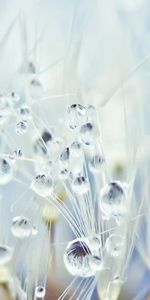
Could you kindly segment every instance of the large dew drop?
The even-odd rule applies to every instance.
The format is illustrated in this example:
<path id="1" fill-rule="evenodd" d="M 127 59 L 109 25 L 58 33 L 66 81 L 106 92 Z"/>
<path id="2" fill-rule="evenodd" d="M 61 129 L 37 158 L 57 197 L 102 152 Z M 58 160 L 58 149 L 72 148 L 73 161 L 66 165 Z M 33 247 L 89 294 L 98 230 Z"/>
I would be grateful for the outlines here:
<path id="1" fill-rule="evenodd" d="M 89 259 L 91 255 L 91 251 L 86 242 L 85 239 L 79 238 L 70 242 L 69 243 L 65 251 L 64 256 L 64 261 L 66 268 L 70 274 L 71 274 L 74 276 L 84 277 L 88 277 L 93 276 L 93 272 L 90 267 L 89 263 Z"/>
<path id="2" fill-rule="evenodd" d="M 32 233 L 32 222 L 27 218 L 22 216 L 18 216 L 14 218 L 12 223 L 11 230 L 12 234 L 16 237 L 21 239 L 29 237 Z"/>
<path id="3" fill-rule="evenodd" d="M 13 175 L 12 165 L 5 159 L 0 158 L 0 185 L 2 185 L 6 184 L 12 179 Z"/>
<path id="4" fill-rule="evenodd" d="M 44 175 L 38 175 L 35 179 L 31 184 L 31 188 L 34 192 L 40 196 L 45 198 L 46 197 L 50 196 L 52 190 L 53 184 L 52 179 Z"/>
<path id="5" fill-rule="evenodd" d="M 5 245 L 0 245 L 0 265 L 3 265 L 7 263 L 11 260 L 13 252 L 12 248 L 9 247 Z"/>
<path id="6" fill-rule="evenodd" d="M 127 207 L 126 198 L 126 193 L 125 189 L 124 184 L 118 181 L 113 181 L 115 182 L 111 182 L 102 188 L 100 192 L 100 205 L 102 212 L 103 213 L 109 217 L 118 217 L 123 216 L 126 212 Z"/>

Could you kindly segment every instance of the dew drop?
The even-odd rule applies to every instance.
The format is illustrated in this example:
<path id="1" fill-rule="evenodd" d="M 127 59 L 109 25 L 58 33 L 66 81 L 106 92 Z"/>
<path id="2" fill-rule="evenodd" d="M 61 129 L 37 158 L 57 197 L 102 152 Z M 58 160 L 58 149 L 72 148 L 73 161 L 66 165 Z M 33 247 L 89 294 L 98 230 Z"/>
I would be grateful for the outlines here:
<path id="1" fill-rule="evenodd" d="M 79 238 L 77 239 L 72 241 L 68 244 L 64 254 L 64 261 L 66 268 L 70 274 L 71 274 L 74 276 L 84 277 L 88 277 L 93 276 L 93 272 L 90 267 L 89 264 L 89 257 L 91 254 L 90 248 L 88 246 L 85 241 L 85 239 Z"/>
<path id="2" fill-rule="evenodd" d="M 41 96 L 42 94 L 43 89 L 42 86 L 41 82 L 37 79 L 36 80 L 35 78 L 31 80 L 29 87 L 29 92 L 30 96 L 34 98 L 37 97 Z"/>
<path id="3" fill-rule="evenodd" d="M 16 132 L 18 135 L 22 135 L 26 133 L 28 126 L 28 124 L 26 120 L 21 120 L 23 121 L 19 121 L 16 126 Z"/>
<path id="4" fill-rule="evenodd" d="M 90 170 L 94 173 L 99 173 L 103 170 L 105 163 L 105 158 L 104 160 L 103 156 L 99 155 L 95 155 L 91 160 L 89 164 Z"/>
<path id="5" fill-rule="evenodd" d="M 29 237 L 32 233 L 32 224 L 31 220 L 25 217 L 21 216 L 18 216 L 14 218 L 12 223 L 11 230 L 12 234 L 16 237 L 21 239 Z"/>
<path id="6" fill-rule="evenodd" d="M 126 212 L 126 196 L 125 185 L 119 181 L 113 181 L 103 187 L 100 192 L 100 205 L 102 212 L 106 215 L 110 217 L 116 217 L 123 216 Z"/>
<path id="7" fill-rule="evenodd" d="M 88 237 L 87 242 L 91 250 L 99 250 L 101 247 L 101 239 L 99 237 L 95 236 L 89 238 Z"/>
<path id="8" fill-rule="evenodd" d="M 75 178 L 72 183 L 72 188 L 75 193 L 79 194 L 83 194 L 87 193 L 89 189 L 89 185 L 87 179 L 83 176 L 79 176 Z"/>
<path id="9" fill-rule="evenodd" d="M 5 159 L 0 158 L 0 185 L 6 184 L 13 178 L 13 174 L 12 165 Z"/>
<path id="10" fill-rule="evenodd" d="M 29 119 L 30 115 L 30 110 L 28 106 L 22 106 L 20 109 L 20 114 L 22 119 L 27 121 Z"/>
<path id="11" fill-rule="evenodd" d="M 51 195 L 52 187 L 53 187 L 53 183 L 51 178 L 46 176 L 42 174 L 43 175 L 39 175 L 34 179 L 36 180 L 33 180 L 31 184 L 31 188 L 34 192 L 42 197 L 47 197 Z"/>
<path id="12" fill-rule="evenodd" d="M 46 292 L 45 287 L 43 286 L 37 286 L 35 290 L 35 296 L 39 298 L 43 298 L 45 296 Z"/>
<path id="13" fill-rule="evenodd" d="M 121 255 L 123 252 L 124 254 L 125 246 L 125 238 L 121 236 L 113 234 L 109 236 L 106 241 L 106 248 L 107 252 L 110 256 L 117 257 Z"/>
<path id="14" fill-rule="evenodd" d="M 12 248 L 9 247 L 5 245 L 0 245 L 0 265 L 3 265 L 7 263 L 11 260 L 12 256 L 13 253 Z"/>
<path id="15" fill-rule="evenodd" d="M 23 157 L 23 153 L 21 149 L 19 148 L 15 150 L 13 154 L 14 159 L 19 159 Z"/>
<path id="16" fill-rule="evenodd" d="M 83 106 L 79 104 L 73 104 L 68 108 L 67 115 L 67 122 L 68 126 L 72 129 L 76 129 L 77 127 L 81 125 L 81 121 L 83 123 L 86 119 L 86 108 Z"/>
<path id="17" fill-rule="evenodd" d="M 80 131 L 80 138 L 83 143 L 83 144 L 87 145 L 91 145 L 94 144 L 99 136 L 99 131 L 95 124 L 89 122 L 81 126 Z"/>
<path id="18" fill-rule="evenodd" d="M 63 163 L 68 163 L 70 156 L 70 151 L 69 147 L 68 147 L 64 149 L 60 156 L 60 162 Z"/>
<path id="19" fill-rule="evenodd" d="M 81 156 L 82 151 L 81 144 L 77 141 L 76 141 L 72 143 L 70 149 L 72 157 L 73 156 L 77 157 Z"/>

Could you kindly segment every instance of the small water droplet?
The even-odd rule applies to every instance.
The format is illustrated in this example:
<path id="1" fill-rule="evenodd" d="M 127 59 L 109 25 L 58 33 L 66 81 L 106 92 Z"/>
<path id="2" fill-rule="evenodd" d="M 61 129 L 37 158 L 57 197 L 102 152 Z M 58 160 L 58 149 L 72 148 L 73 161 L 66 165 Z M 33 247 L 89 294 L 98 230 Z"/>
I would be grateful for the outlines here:
<path id="1" fill-rule="evenodd" d="M 43 286 L 37 286 L 35 290 L 35 296 L 39 298 L 43 298 L 45 296 L 46 292 L 45 287 Z"/>
<path id="2" fill-rule="evenodd" d="M 32 224 L 31 220 L 25 217 L 21 216 L 18 216 L 14 218 L 12 223 L 11 230 L 12 233 L 15 237 L 20 238 L 25 238 L 30 236 L 32 232 Z"/>
<path id="3" fill-rule="evenodd" d="M 113 234 L 109 236 L 106 241 L 106 248 L 107 252 L 110 256 L 117 257 L 123 253 L 125 249 L 125 241 L 126 241 L 124 237 L 117 235 Z"/>
<path id="4" fill-rule="evenodd" d="M 16 132 L 18 135 L 22 135 L 26 133 L 28 126 L 28 124 L 26 120 L 21 120 L 23 121 L 19 121 L 16 126 Z"/>
<path id="5" fill-rule="evenodd" d="M 83 123 L 86 119 L 86 108 L 83 106 L 79 104 L 73 104 L 68 108 L 67 115 L 67 122 L 68 126 L 72 129 L 76 129 L 77 127 L 81 125 L 81 121 Z"/>
<path id="6" fill-rule="evenodd" d="M 0 158 L 0 185 L 7 184 L 13 177 L 13 172 L 12 165 L 5 159 Z"/>
<path id="7" fill-rule="evenodd" d="M 52 179 L 50 177 L 46 176 L 43 173 L 42 175 L 38 175 L 35 179 L 31 184 L 31 189 L 36 193 L 42 197 L 45 197 L 43 198 L 50 196 L 51 194 L 52 189 L 53 185 Z"/>
<path id="8" fill-rule="evenodd" d="M 87 145 L 91 145 L 95 143 L 96 142 L 98 137 L 99 137 L 99 131 L 95 124 L 89 122 L 81 126 L 80 131 L 80 138 L 83 143 L 83 144 Z"/>
<path id="9" fill-rule="evenodd" d="M 84 194 L 88 192 L 89 188 L 89 184 L 87 179 L 83 176 L 79 176 L 75 178 L 72 183 L 72 188 L 75 193 L 80 194 Z"/>
<path id="10" fill-rule="evenodd" d="M 90 170 L 94 173 L 100 173 L 104 168 L 105 162 L 105 158 L 104 160 L 103 156 L 99 155 L 95 155 L 91 160 L 89 164 Z"/>

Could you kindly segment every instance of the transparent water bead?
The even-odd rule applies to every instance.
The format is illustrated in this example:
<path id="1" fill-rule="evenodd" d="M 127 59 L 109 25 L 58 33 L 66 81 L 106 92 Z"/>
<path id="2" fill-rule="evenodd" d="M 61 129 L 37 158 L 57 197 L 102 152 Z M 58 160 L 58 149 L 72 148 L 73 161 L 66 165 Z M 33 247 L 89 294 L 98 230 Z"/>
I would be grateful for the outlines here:
<path id="1" fill-rule="evenodd" d="M 46 290 L 44 286 L 37 286 L 35 290 L 35 296 L 39 298 L 43 298 L 45 296 L 46 292 Z"/>
<path id="2" fill-rule="evenodd" d="M 13 154 L 14 159 L 19 159 L 23 157 L 23 153 L 21 149 L 19 148 L 15 150 Z"/>
<path id="3" fill-rule="evenodd" d="M 68 163 L 69 161 L 70 155 L 70 151 L 69 147 L 68 147 L 64 149 L 60 156 L 60 162 L 63 163 Z"/>
<path id="4" fill-rule="evenodd" d="M 91 145 L 94 144 L 99 136 L 99 131 L 96 125 L 93 123 L 88 122 L 88 123 L 85 124 L 81 126 L 80 131 L 80 138 L 83 143 L 83 144 L 87 145 Z"/>
<path id="5" fill-rule="evenodd" d="M 119 217 L 124 215 L 124 213 L 125 215 L 127 210 L 126 195 L 126 189 L 125 184 L 124 184 L 119 181 L 113 181 L 103 187 L 100 192 L 100 206 L 103 213 L 110 217 Z"/>
<path id="6" fill-rule="evenodd" d="M 91 250 L 99 250 L 100 249 L 102 245 L 101 240 L 98 236 L 94 236 L 89 238 L 88 237 L 87 242 Z"/>
<path id="7" fill-rule="evenodd" d="M 20 95 L 15 92 L 11 92 L 10 96 L 9 94 L 11 104 L 15 105 L 19 103 L 20 99 Z"/>
<path id="8" fill-rule="evenodd" d="M 13 252 L 12 248 L 9 247 L 5 245 L 0 245 L 0 265 L 3 265 L 7 263 L 11 260 L 13 253 Z"/>
<path id="9" fill-rule="evenodd" d="M 72 183 L 72 188 L 75 193 L 83 195 L 81 194 L 83 194 L 87 193 L 89 189 L 89 184 L 87 179 L 83 176 L 79 176 L 75 178 Z"/>
<path id="10" fill-rule="evenodd" d="M 121 255 L 123 252 L 124 254 L 126 243 L 125 244 L 126 240 L 126 239 L 120 235 L 113 234 L 109 236 L 106 241 L 106 248 L 107 252 L 110 256 L 117 257 Z"/>
<path id="11" fill-rule="evenodd" d="M 87 111 L 88 121 L 92 122 L 95 121 L 97 114 L 96 109 L 93 105 L 89 105 L 87 108 Z"/>
<path id="12" fill-rule="evenodd" d="M 101 173 L 99 172 L 103 171 L 105 164 L 105 160 L 103 156 L 101 155 L 95 155 L 91 160 L 89 164 L 90 170 L 94 173 Z"/>
<path id="13" fill-rule="evenodd" d="M 68 126 L 72 129 L 76 129 L 80 124 L 86 120 L 86 108 L 80 104 L 73 104 L 68 108 L 67 115 L 67 122 Z"/>
<path id="14" fill-rule="evenodd" d="M 61 169 L 59 174 L 59 178 L 63 180 L 67 179 L 69 175 L 69 171 L 65 168 L 63 169 Z"/>
<path id="15" fill-rule="evenodd" d="M 29 85 L 29 92 L 30 96 L 34 98 L 42 95 L 43 89 L 42 85 L 40 81 L 38 79 L 34 78 L 35 79 L 32 79 Z"/>
<path id="16" fill-rule="evenodd" d="M 48 151 L 48 143 L 50 143 L 52 141 L 53 137 L 52 132 L 45 130 L 44 130 L 41 135 L 41 137 L 40 137 L 34 142 L 33 147 L 35 154 L 39 155 L 40 156 L 45 157 L 47 155 Z"/>
<path id="17" fill-rule="evenodd" d="M 19 121 L 16 126 L 16 132 L 18 135 L 22 135 L 26 133 L 27 132 L 28 124 L 26 120 L 21 120 L 23 121 Z"/>
<path id="18" fill-rule="evenodd" d="M 18 216 L 14 218 L 12 223 L 11 230 L 12 234 L 16 237 L 21 239 L 29 237 L 32 233 L 33 227 L 32 229 L 32 224 L 31 220 L 23 216 Z"/>
<path id="19" fill-rule="evenodd" d="M 20 108 L 20 112 L 19 110 L 22 119 L 24 120 L 28 120 L 30 116 L 30 110 L 28 106 L 23 106 Z"/>
<path id="20" fill-rule="evenodd" d="M 93 272 L 90 267 L 89 262 L 89 258 L 92 253 L 91 253 L 90 249 L 86 243 L 85 239 L 79 238 L 70 242 L 69 243 L 65 251 L 64 256 L 64 261 L 66 268 L 70 274 L 71 274 L 74 276 L 84 277 L 88 277 L 93 276 Z"/>
<path id="21" fill-rule="evenodd" d="M 53 184 L 52 179 L 49 177 L 42 174 L 43 175 L 38 175 L 35 179 L 31 184 L 31 188 L 34 192 L 42 197 L 45 197 L 43 198 L 50 196 L 52 190 Z"/>
<path id="22" fill-rule="evenodd" d="M 72 143 L 70 147 L 71 155 L 77 157 L 81 156 L 82 150 L 81 144 L 77 141 L 76 141 Z"/>
<path id="23" fill-rule="evenodd" d="M 90 256 L 89 261 L 90 268 L 91 268 L 93 272 L 96 272 L 102 270 L 103 266 L 102 268 L 102 261 L 100 257 L 98 256 Z"/>
<path id="24" fill-rule="evenodd" d="M 13 177 L 13 171 L 12 166 L 8 161 L 8 160 L 0 158 L 0 185 L 7 184 Z"/>

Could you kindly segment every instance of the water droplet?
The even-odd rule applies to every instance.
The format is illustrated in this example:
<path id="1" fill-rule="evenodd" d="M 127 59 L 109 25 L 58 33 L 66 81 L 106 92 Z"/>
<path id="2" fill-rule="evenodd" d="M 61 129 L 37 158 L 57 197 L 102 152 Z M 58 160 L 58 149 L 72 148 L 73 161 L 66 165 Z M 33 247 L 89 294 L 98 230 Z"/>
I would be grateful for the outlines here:
<path id="1" fill-rule="evenodd" d="M 125 243 L 126 239 L 124 237 L 117 235 L 113 234 L 109 236 L 106 241 L 106 248 L 107 252 L 110 256 L 117 257 L 123 253 L 124 253 L 125 247 Z"/>
<path id="2" fill-rule="evenodd" d="M 127 208 L 126 205 L 126 196 L 125 185 L 118 181 L 114 181 L 112 182 L 111 182 L 102 188 L 100 192 L 100 206 L 103 213 L 110 217 L 116 217 L 123 216 L 126 212 Z"/>
<path id="3" fill-rule="evenodd" d="M 79 176 L 75 178 L 72 183 L 72 188 L 75 193 L 79 194 L 83 194 L 87 193 L 89 189 L 89 185 L 87 179 L 83 176 Z"/>
<path id="4" fill-rule="evenodd" d="M 87 242 L 91 250 L 99 250 L 100 249 L 102 244 L 101 243 L 101 239 L 99 237 L 95 236 L 89 238 L 88 237 Z"/>
<path id="5" fill-rule="evenodd" d="M 12 165 L 5 159 L 0 158 L 0 185 L 6 184 L 12 179 L 13 175 Z"/>
<path id="6" fill-rule="evenodd" d="M 69 175 L 69 171 L 66 169 L 61 169 L 60 171 L 59 178 L 63 180 L 67 179 Z"/>
<path id="7" fill-rule="evenodd" d="M 45 296 L 46 292 L 45 287 L 43 286 L 37 286 L 35 290 L 35 296 L 39 298 L 43 298 Z"/>
<path id="8" fill-rule="evenodd" d="M 66 163 L 64 164 L 68 163 L 70 156 L 70 151 L 69 147 L 68 147 L 64 149 L 60 156 L 60 162 L 62 163 Z"/>
<path id="9" fill-rule="evenodd" d="M 30 96 L 34 98 L 38 97 L 42 95 L 43 90 L 41 82 L 37 79 L 36 80 L 35 78 L 31 80 L 29 87 L 29 92 Z"/>
<path id="10" fill-rule="evenodd" d="M 95 124 L 91 123 L 87 123 L 83 125 L 82 125 L 80 129 L 80 138 L 83 143 L 87 145 L 91 145 L 94 144 L 99 136 L 99 131 Z"/>
<path id="11" fill-rule="evenodd" d="M 16 132 L 18 135 L 22 135 L 26 133 L 28 125 L 27 121 L 25 120 L 21 120 L 23 121 L 19 121 L 16 126 Z"/>
<path id="12" fill-rule="evenodd" d="M 34 192 L 42 197 L 47 197 L 51 195 L 52 187 L 53 187 L 53 183 L 51 178 L 42 174 L 43 175 L 38 175 L 35 179 L 31 184 L 31 188 Z"/>
<path id="13" fill-rule="evenodd" d="M 52 142 L 53 138 L 52 132 L 45 130 L 44 130 L 41 135 L 42 136 L 37 139 L 36 140 L 33 145 L 33 149 L 35 154 L 39 156 L 41 156 L 45 158 L 47 156 L 48 152 L 48 148 L 50 143 Z"/>
<path id="14" fill-rule="evenodd" d="M 10 100 L 11 104 L 15 105 L 19 103 L 20 100 L 20 96 L 15 92 L 11 92 L 10 96 Z"/>
<path id="15" fill-rule="evenodd" d="M 5 245 L 0 245 L 0 265 L 3 265 L 7 263 L 11 260 L 13 252 L 12 248 L 9 247 Z"/>
<path id="16" fill-rule="evenodd" d="M 22 106 L 20 109 L 20 114 L 22 119 L 27 121 L 29 119 L 30 115 L 30 110 L 28 106 Z"/>
<path id="17" fill-rule="evenodd" d="M 89 257 L 91 254 L 90 248 L 88 246 L 85 241 L 85 239 L 79 238 L 70 242 L 69 243 L 65 251 L 64 256 L 64 261 L 66 268 L 71 275 L 82 277 L 88 277 L 93 276 L 93 272 L 90 267 L 89 264 Z"/>
<path id="18" fill-rule="evenodd" d="M 105 163 L 105 160 L 103 156 L 99 155 L 95 155 L 91 160 L 89 164 L 90 170 L 94 173 L 98 173 L 102 171 L 104 167 Z"/>
<path id="19" fill-rule="evenodd" d="M 96 117 L 96 110 L 94 106 L 93 105 L 89 105 L 87 108 L 87 112 L 88 120 L 91 122 L 95 121 Z"/>
<path id="20" fill-rule="evenodd" d="M 25 217 L 21 216 L 18 216 L 14 218 L 12 223 L 11 230 L 12 233 L 15 237 L 23 239 L 21 238 L 24 238 L 29 237 L 32 233 L 32 224 L 31 220 Z"/>
<path id="21" fill-rule="evenodd" d="M 72 157 L 73 156 L 77 157 L 81 156 L 82 150 L 81 144 L 78 142 L 76 141 L 72 143 L 70 149 Z"/>
<path id="22" fill-rule="evenodd" d="M 23 157 L 23 153 L 21 149 L 20 148 L 16 149 L 13 153 L 14 160 L 15 159 L 19 159 Z"/>
<path id="23" fill-rule="evenodd" d="M 102 270 L 102 261 L 100 257 L 98 256 L 90 256 L 89 261 L 90 268 L 91 268 L 93 272 L 99 271 Z"/>
<path id="24" fill-rule="evenodd" d="M 81 122 L 83 123 L 86 119 L 86 108 L 83 106 L 79 104 L 73 104 L 68 108 L 67 115 L 67 123 L 70 128 L 73 129 L 77 128 L 80 124 L 81 126 Z"/>

